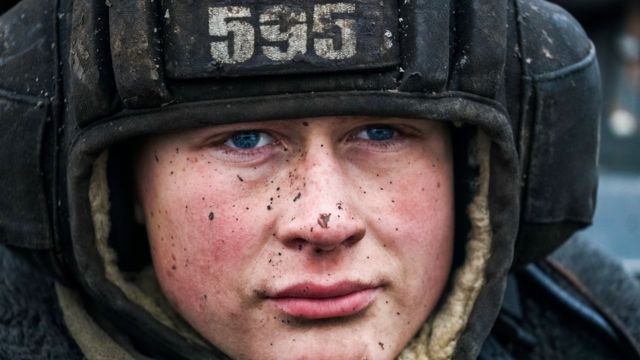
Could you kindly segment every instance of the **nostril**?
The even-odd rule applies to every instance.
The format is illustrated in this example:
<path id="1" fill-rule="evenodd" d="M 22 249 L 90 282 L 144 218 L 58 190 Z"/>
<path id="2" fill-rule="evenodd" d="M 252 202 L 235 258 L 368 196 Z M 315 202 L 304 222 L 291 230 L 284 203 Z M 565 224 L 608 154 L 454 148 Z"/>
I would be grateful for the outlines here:
<path id="1" fill-rule="evenodd" d="M 355 236 L 350 236 L 342 243 L 345 247 L 349 247 L 353 245 L 358 242 L 359 238 Z"/>

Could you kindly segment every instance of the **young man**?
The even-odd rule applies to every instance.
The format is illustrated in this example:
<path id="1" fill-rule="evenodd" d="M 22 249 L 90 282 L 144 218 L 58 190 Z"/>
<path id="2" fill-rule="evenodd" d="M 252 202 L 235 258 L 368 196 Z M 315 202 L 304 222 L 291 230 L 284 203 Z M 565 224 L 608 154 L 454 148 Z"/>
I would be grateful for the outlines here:
<path id="1" fill-rule="evenodd" d="M 548 255 L 591 219 L 595 196 L 599 83 L 594 49 L 576 22 L 561 9 L 541 1 L 468 2 L 432 1 L 213 2 L 131 1 L 96 2 L 25 0 L 0 18 L 4 46 L 0 55 L 0 109 L 5 142 L 0 153 L 0 227 L 4 284 L 0 355 L 7 357 L 121 358 L 348 359 L 548 358 L 637 358 L 639 353 L 638 286 L 614 262 L 577 240 Z M 23 258 L 46 273 L 36 273 Z"/>

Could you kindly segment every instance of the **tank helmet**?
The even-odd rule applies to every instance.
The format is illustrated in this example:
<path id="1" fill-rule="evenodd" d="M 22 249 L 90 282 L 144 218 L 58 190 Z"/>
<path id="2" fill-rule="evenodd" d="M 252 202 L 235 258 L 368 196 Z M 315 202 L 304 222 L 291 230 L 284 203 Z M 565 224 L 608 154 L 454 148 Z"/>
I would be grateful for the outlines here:
<path id="1" fill-rule="evenodd" d="M 77 285 L 95 305 L 98 312 L 109 312 L 129 334 L 145 333 L 145 339 L 170 354 L 196 358 L 223 354 L 178 335 L 129 296 L 105 270 L 105 250 L 96 245 L 100 219 L 90 193 L 99 155 L 123 141 L 149 134 L 235 122 L 345 115 L 396 116 L 452 122 L 456 128 L 482 130 L 490 149 L 484 170 L 485 190 L 488 226 L 481 230 L 491 237 L 485 257 L 492 257 L 483 269 L 483 285 L 473 300 L 485 305 L 502 295 L 508 271 L 548 254 L 578 229 L 590 223 L 595 203 L 600 84 L 594 48 L 579 25 L 563 9 L 543 1 L 479 1 L 409 0 L 400 2 L 383 0 L 297 2 L 230 0 L 200 2 L 111 0 L 107 1 L 25 0 L 0 17 L 0 123 L 4 139 L 0 154 L 0 241 L 27 255 L 63 282 Z M 472 356 L 479 351 L 469 339 L 486 337 L 490 328 L 463 327 L 454 351 Z M 133 236 L 128 226 L 119 227 L 112 208 L 105 221 L 114 224 L 105 237 Z M 467 315 L 470 322 L 488 314 L 472 307 Z M 114 187 L 116 167 L 108 167 L 109 187 Z M 497 300 L 488 315 L 495 317 L 500 307 Z M 121 210 L 113 193 L 109 205 Z"/>

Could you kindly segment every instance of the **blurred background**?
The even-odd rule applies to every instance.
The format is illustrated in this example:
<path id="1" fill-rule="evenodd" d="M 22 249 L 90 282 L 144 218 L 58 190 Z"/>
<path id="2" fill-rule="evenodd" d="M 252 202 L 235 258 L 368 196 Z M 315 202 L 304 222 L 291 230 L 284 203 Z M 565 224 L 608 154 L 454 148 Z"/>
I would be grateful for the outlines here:
<path id="1" fill-rule="evenodd" d="M 555 2 L 564 7 L 578 19 L 596 45 L 603 83 L 603 91 L 604 103 L 601 126 L 600 177 L 596 212 L 593 225 L 582 232 L 583 236 L 605 247 L 606 251 L 620 259 L 628 270 L 640 278 L 640 0 L 556 0 Z"/>
<path id="2" fill-rule="evenodd" d="M 640 278 L 640 0 L 552 0 L 573 14 L 582 24 L 594 42 L 597 48 L 604 88 L 604 103 L 601 126 L 600 177 L 597 208 L 593 225 L 581 234 L 604 247 L 606 251 L 620 259 L 628 270 Z M 0 14 L 9 9 L 18 0 L 0 1 Z"/>

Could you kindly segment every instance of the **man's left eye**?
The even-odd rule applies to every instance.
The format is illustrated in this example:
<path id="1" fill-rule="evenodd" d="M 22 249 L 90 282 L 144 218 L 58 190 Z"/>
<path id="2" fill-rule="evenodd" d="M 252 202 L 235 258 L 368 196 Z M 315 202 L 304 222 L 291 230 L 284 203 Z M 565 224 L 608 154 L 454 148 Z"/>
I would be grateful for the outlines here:
<path id="1" fill-rule="evenodd" d="M 388 126 L 370 126 L 357 133 L 355 137 L 361 139 L 375 141 L 382 141 L 389 140 L 393 138 L 397 135 L 397 131 L 393 128 Z"/>
<path id="2" fill-rule="evenodd" d="M 273 138 L 267 134 L 263 132 L 251 130 L 252 131 L 246 131 L 238 132 L 233 134 L 225 141 L 225 145 L 235 149 L 246 150 L 258 148 L 268 145 L 274 142 Z"/>

